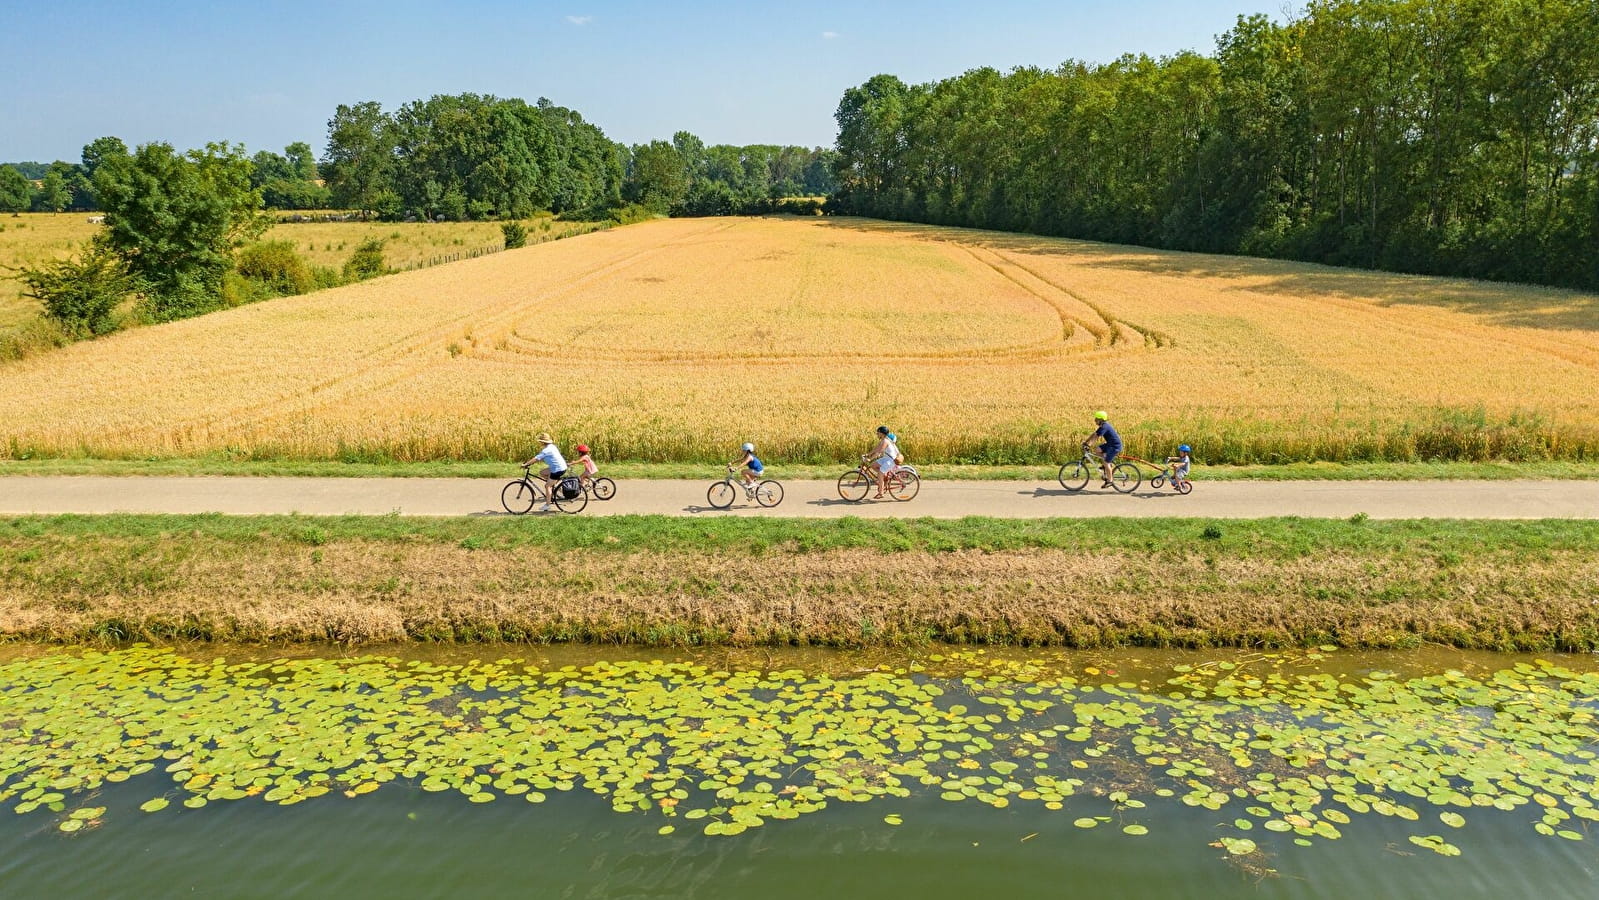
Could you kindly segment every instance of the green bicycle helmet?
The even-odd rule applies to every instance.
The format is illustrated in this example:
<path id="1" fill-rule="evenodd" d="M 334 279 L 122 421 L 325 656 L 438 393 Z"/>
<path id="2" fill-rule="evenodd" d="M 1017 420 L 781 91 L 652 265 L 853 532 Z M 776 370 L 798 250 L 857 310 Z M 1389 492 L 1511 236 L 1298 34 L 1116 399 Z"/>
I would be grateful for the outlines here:
<path id="1" fill-rule="evenodd" d="M 1108 415 L 1105 411 L 1101 410 L 1094 413 L 1094 419 L 1097 421 L 1108 421 Z"/>

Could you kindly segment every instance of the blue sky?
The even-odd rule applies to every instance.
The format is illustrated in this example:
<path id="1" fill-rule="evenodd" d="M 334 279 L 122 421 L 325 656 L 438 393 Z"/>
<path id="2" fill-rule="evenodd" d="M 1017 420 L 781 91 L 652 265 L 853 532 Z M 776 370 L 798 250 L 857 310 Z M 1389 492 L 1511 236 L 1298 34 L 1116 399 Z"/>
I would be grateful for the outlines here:
<path id="1" fill-rule="evenodd" d="M 100 135 L 117 135 L 132 144 L 161 139 L 186 148 L 212 140 L 243 142 L 253 151 L 304 139 L 321 153 L 327 120 L 337 104 L 376 99 L 387 108 L 438 93 L 479 92 L 534 100 L 541 95 L 578 110 L 615 140 L 636 143 L 688 129 L 710 143 L 831 144 L 834 134 L 832 115 L 842 90 L 884 71 L 914 82 L 936 79 L 980 66 L 1055 65 L 1069 58 L 1105 61 L 1130 51 L 1159 55 L 1189 49 L 1207 52 L 1240 12 L 1281 14 L 1282 0 L 1124 0 L 1120 3 L 1032 0 L 915 3 L 817 0 L 780 6 L 747 2 L 561 2 L 362 0 L 224 2 L 58 0 L 23 4 L 5 18 L 9 36 L 0 59 L 0 161 L 77 159 L 82 145 Z"/>

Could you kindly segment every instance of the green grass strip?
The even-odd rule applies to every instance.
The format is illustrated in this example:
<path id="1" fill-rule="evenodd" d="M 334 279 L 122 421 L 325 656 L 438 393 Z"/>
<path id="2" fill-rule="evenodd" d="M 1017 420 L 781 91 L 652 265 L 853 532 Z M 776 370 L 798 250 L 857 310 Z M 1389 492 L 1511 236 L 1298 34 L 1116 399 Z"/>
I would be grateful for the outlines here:
<path id="1" fill-rule="evenodd" d="M 1036 549 L 1165 553 L 1194 550 L 1282 560 L 1334 551 L 1365 551 L 1391 558 L 1413 555 L 1509 555 L 1558 551 L 1599 551 L 1599 521 L 1589 520 L 1335 520 L 1286 517 L 1254 520 L 1160 519 L 922 519 L 908 520 L 729 518 L 710 522 L 666 516 L 566 517 L 556 519 L 264 516 L 118 514 L 0 517 L 0 543 L 21 546 L 34 539 L 97 538 L 166 539 L 184 537 L 248 545 L 268 541 L 314 546 L 343 541 L 456 544 L 473 549 L 513 550 L 519 548 L 627 553 L 640 551 L 764 553 L 859 549 L 893 552 L 1002 551 Z"/>
<path id="2" fill-rule="evenodd" d="M 333 461 L 237 460 L 220 457 L 193 458 L 121 459 L 67 458 L 0 460 L 0 476 L 209 476 L 487 478 L 512 478 L 520 471 L 512 461 L 345 462 Z M 1561 462 L 1495 462 L 1375 463 L 1300 463 L 1241 466 L 1196 466 L 1196 481 L 1499 480 L 1599 480 L 1599 463 Z M 994 465 L 929 465 L 920 467 L 927 480 L 1022 480 L 1053 481 L 1058 466 Z M 651 463 L 605 462 L 602 473 L 615 479 L 706 479 L 718 477 L 722 463 Z M 786 479 L 834 479 L 851 466 L 842 461 L 836 465 L 771 465 L 775 477 Z"/>

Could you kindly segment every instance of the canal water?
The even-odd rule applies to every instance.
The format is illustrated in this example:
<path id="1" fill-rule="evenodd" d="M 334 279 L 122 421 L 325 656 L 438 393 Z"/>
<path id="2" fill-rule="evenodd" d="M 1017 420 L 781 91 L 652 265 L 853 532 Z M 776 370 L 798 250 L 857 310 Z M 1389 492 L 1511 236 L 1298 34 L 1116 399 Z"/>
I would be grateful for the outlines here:
<path id="1" fill-rule="evenodd" d="M 207 647 L 99 652 L 23 647 L 0 652 L 0 897 L 859 897 L 1595 897 L 1599 666 L 1592 657 L 1527 657 L 1435 651 L 1396 654 L 1187 652 L 858 654 L 809 651 L 672 655 L 607 648 L 397 648 L 352 657 L 324 647 L 277 651 Z"/>

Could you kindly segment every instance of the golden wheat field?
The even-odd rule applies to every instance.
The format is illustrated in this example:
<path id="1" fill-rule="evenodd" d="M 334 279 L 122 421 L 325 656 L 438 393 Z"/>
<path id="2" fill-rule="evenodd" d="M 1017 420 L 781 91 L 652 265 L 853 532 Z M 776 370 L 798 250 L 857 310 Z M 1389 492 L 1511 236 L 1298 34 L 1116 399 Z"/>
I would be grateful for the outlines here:
<path id="1" fill-rule="evenodd" d="M 275 225 L 262 239 L 289 241 L 310 265 L 339 269 L 361 242 L 373 238 L 383 239 L 386 263 L 394 269 L 405 269 L 425 265 L 440 258 L 504 245 L 500 222 L 397 223 L 357 222 L 311 222 Z M 12 328 L 38 312 L 38 303 L 21 295 L 21 282 L 7 277 L 9 269 L 67 256 L 85 243 L 101 227 L 88 221 L 98 213 L 34 213 L 0 217 L 0 331 Z M 543 217 L 527 221 L 530 242 L 594 227 L 588 224 Z"/>
<path id="2" fill-rule="evenodd" d="M 655 221 L 119 334 L 0 366 L 0 422 L 7 455 L 176 456 L 225 453 L 247 458 L 510 459 L 529 453 L 531 437 L 547 428 L 564 444 L 588 441 L 603 459 L 712 460 L 751 439 L 775 462 L 843 460 L 867 448 L 875 425 L 894 427 L 912 461 L 1044 461 L 1067 453 L 1091 427 L 1091 410 L 1108 409 L 1136 455 L 1163 454 L 1187 440 L 1204 462 L 1321 459 L 1599 457 L 1599 298 L 1569 292 L 861 220 L 772 218 Z"/>

